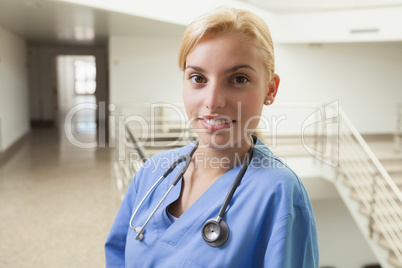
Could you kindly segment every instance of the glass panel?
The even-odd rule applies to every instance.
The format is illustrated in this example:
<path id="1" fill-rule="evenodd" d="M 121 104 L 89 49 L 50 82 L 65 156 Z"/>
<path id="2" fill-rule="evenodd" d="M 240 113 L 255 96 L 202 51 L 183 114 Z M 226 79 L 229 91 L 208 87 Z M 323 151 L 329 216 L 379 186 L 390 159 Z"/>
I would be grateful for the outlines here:
<path id="1" fill-rule="evenodd" d="M 77 60 L 74 62 L 75 74 L 75 90 L 76 94 L 94 94 L 96 90 L 96 70 L 95 61 L 81 60 Z"/>

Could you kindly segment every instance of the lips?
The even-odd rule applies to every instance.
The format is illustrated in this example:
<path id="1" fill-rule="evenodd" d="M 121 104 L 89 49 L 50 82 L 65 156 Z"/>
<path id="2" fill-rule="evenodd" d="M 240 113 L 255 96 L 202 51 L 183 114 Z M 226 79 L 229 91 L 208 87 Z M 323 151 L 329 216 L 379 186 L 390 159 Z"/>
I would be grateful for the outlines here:
<path id="1" fill-rule="evenodd" d="M 209 124 L 213 126 L 218 126 L 231 123 L 232 121 L 233 120 L 221 119 L 208 119 L 204 118 L 203 120 Z"/>
<path id="2" fill-rule="evenodd" d="M 215 131 L 227 128 L 230 128 L 236 121 L 237 120 L 233 120 L 226 116 L 218 115 L 208 115 L 204 116 L 200 116 L 199 119 L 200 119 L 203 126 L 210 131 Z"/>

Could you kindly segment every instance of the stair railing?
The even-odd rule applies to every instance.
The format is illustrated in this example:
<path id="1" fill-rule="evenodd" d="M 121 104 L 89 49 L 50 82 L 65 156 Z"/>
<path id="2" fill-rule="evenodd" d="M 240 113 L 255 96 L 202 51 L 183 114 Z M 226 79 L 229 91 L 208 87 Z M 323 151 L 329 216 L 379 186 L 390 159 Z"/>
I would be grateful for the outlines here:
<path id="1" fill-rule="evenodd" d="M 347 179 L 351 185 L 354 192 L 357 196 L 362 205 L 362 209 L 368 213 L 370 218 L 368 229 L 373 240 L 374 227 L 380 235 L 386 242 L 388 246 L 400 263 L 402 263 L 402 195 L 400 190 L 359 133 L 346 114 L 340 108 L 340 120 L 339 141 L 340 145 L 339 164 L 339 170 Z"/>
<path id="2" fill-rule="evenodd" d="M 130 131 L 127 120 L 130 116 L 134 115 L 140 110 L 149 109 L 149 104 L 136 104 L 134 105 L 118 105 L 112 113 L 114 124 L 111 121 L 110 128 L 111 126 L 110 132 L 114 137 L 115 155 L 114 168 L 117 179 L 117 187 L 123 198 L 129 185 L 134 175 L 138 172 L 149 156 L 141 145 L 139 147 L 139 143 L 131 129 Z M 133 106 L 138 111 L 134 113 L 132 112 Z"/>

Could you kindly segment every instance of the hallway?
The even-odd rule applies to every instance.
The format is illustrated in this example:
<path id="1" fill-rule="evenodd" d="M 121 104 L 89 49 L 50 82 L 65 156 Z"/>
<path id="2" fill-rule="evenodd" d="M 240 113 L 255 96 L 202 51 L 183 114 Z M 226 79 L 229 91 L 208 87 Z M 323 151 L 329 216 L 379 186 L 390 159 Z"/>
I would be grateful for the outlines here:
<path id="1" fill-rule="evenodd" d="M 117 189 L 112 166 L 112 148 L 81 149 L 74 146 L 65 138 L 64 129 L 48 128 L 32 129 L 28 137 L 12 156 L 0 162 L 0 267 L 104 267 L 104 256 L 103 245 L 120 203 L 120 196 Z"/>

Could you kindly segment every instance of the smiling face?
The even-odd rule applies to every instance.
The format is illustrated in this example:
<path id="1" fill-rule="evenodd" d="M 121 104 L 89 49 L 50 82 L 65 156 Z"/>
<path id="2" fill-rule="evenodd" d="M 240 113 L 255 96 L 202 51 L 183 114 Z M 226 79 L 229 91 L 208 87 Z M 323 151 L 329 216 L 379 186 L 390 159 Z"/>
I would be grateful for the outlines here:
<path id="1" fill-rule="evenodd" d="M 266 78 L 267 73 L 258 48 L 244 36 L 233 34 L 218 35 L 210 33 L 203 37 L 199 43 L 191 50 L 186 59 L 183 83 L 183 96 L 185 108 L 194 128 L 199 135 L 200 143 L 209 147 L 223 149 L 236 146 L 240 148 L 247 147 L 253 130 L 257 127 L 264 103 L 269 99 L 272 103 L 276 93 L 276 88 L 271 90 Z"/>

